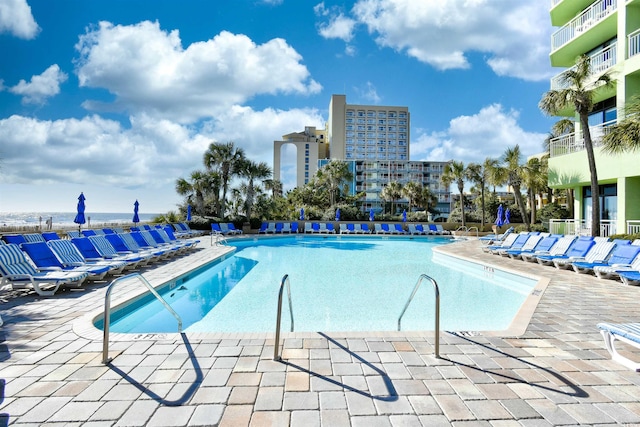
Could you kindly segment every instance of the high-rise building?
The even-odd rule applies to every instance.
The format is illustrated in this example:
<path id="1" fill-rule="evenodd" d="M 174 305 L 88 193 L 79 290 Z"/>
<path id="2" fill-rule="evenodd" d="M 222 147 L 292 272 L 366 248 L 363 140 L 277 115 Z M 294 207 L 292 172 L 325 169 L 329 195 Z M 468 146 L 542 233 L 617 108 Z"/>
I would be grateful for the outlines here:
<path id="1" fill-rule="evenodd" d="M 320 131 L 313 127 L 306 127 L 304 132 L 284 135 L 282 141 L 274 141 L 274 178 L 280 180 L 281 150 L 285 144 L 294 144 L 297 149 L 296 164 L 297 168 L 296 183 L 299 186 L 306 184 L 319 168 L 333 159 L 348 162 L 354 177 L 351 187 L 352 193 L 365 192 L 366 196 L 362 203 L 362 211 L 373 209 L 380 212 L 384 203 L 380 196 L 381 191 L 389 182 L 396 181 L 403 185 L 410 181 L 429 187 L 438 200 L 437 210 L 444 216 L 448 216 L 450 197 L 449 188 L 439 181 L 446 162 L 410 161 L 410 116 L 408 107 L 346 104 L 346 95 L 332 95 L 329 107 L 329 115 L 325 130 Z M 407 199 L 402 199 L 397 202 L 401 210 L 403 203 L 407 203 Z"/>
<path id="2" fill-rule="evenodd" d="M 603 152 L 601 145 L 603 135 L 607 132 L 607 127 L 623 118 L 624 105 L 633 96 L 640 93 L 640 0 L 552 0 L 550 13 L 552 25 L 559 28 L 552 34 L 550 58 L 552 65 L 564 69 L 551 80 L 551 89 L 563 89 L 563 73 L 575 66 L 577 57 L 588 54 L 595 79 L 606 71 L 616 83 L 610 88 L 600 88 L 595 92 L 594 107 L 589 116 L 589 125 L 593 141 L 600 189 L 599 200 L 602 224 L 600 235 L 608 235 L 636 230 L 640 232 L 640 151 L 630 152 L 619 155 L 613 155 Z M 572 189 L 575 197 L 574 214 L 577 224 L 586 227 L 590 226 L 592 199 L 589 168 L 578 116 L 573 109 L 567 109 L 561 115 L 575 119 L 575 132 L 550 140 L 549 184 L 552 188 Z"/>

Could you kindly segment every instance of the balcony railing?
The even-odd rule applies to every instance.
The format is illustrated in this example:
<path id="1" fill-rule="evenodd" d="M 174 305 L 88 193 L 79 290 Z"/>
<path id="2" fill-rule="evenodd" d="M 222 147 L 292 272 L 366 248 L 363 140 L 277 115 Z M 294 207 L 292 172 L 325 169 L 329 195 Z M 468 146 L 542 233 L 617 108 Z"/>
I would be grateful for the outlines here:
<path id="1" fill-rule="evenodd" d="M 563 135 L 550 141 L 550 156 L 551 158 L 584 150 L 584 141 L 582 133 L 580 131 L 578 136 L 574 131 L 574 133 Z M 592 142 L 594 147 L 601 145 L 603 136 L 609 131 L 611 125 L 617 121 L 613 120 L 599 125 L 590 127 L 590 131 Z"/>
<path id="2" fill-rule="evenodd" d="M 549 232 L 553 234 L 576 235 L 591 235 L 590 220 L 588 224 L 586 220 L 572 219 L 568 219 L 564 220 L 560 219 L 549 219 Z M 617 234 L 617 220 L 600 220 L 600 236 L 607 237 Z"/>
<path id="3" fill-rule="evenodd" d="M 617 63 L 617 43 L 613 43 L 590 56 L 590 67 L 592 75 L 599 75 Z M 569 70 L 565 70 L 551 79 L 551 90 L 557 90 L 569 88 L 567 84 L 563 79 L 563 75 Z M 575 66 L 568 69 L 570 70 L 574 70 Z"/>
<path id="4" fill-rule="evenodd" d="M 633 32 L 628 35 L 628 56 L 629 58 L 636 55 L 640 53 L 640 29 Z"/>
<path id="5" fill-rule="evenodd" d="M 636 234 L 640 233 L 640 220 L 628 220 L 626 221 L 627 225 L 627 234 Z"/>
<path id="6" fill-rule="evenodd" d="M 557 31 L 552 36 L 552 51 L 556 50 L 584 32 L 597 23 L 605 18 L 617 8 L 617 0 L 600 0 L 593 4 L 579 15 Z"/>

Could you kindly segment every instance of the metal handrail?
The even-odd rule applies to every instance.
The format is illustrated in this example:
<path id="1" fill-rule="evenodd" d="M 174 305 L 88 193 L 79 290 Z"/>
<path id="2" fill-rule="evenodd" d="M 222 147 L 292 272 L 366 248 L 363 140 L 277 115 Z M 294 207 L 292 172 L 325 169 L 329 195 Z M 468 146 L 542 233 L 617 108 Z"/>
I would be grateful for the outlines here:
<path id="1" fill-rule="evenodd" d="M 280 345 L 280 337 L 281 321 L 282 307 L 283 291 L 286 284 L 287 289 L 289 308 L 290 312 L 291 324 L 291 332 L 295 331 L 294 330 L 294 322 L 292 306 L 291 299 L 290 284 L 289 279 L 287 273 L 282 279 L 279 291 L 278 300 L 277 317 L 275 337 L 274 346 L 274 354 L 273 361 L 280 361 L 281 357 L 279 353 Z"/>
<path id="2" fill-rule="evenodd" d="M 222 244 L 224 244 L 228 243 L 225 235 L 220 232 L 216 231 L 212 231 L 211 234 L 211 246 Z M 214 238 L 215 235 L 215 240 Z"/>
<path id="3" fill-rule="evenodd" d="M 440 359 L 439 350 L 439 320 L 440 316 L 439 311 L 440 303 L 439 288 L 435 280 L 429 276 L 425 274 L 421 274 L 403 310 L 398 319 L 398 331 L 402 330 L 401 329 L 401 320 L 407 309 L 414 297 L 421 284 L 423 279 L 427 279 L 430 280 L 434 287 L 435 295 L 435 357 Z"/>
<path id="4" fill-rule="evenodd" d="M 103 357 L 102 364 L 108 364 L 112 359 L 108 358 L 109 336 L 110 312 L 111 311 L 110 307 L 111 293 L 115 285 L 121 281 L 134 278 L 139 279 L 160 302 L 176 319 L 178 323 L 178 332 L 182 333 L 182 320 L 180 317 L 158 293 L 153 287 L 143 276 L 138 273 L 134 273 L 117 278 L 111 282 L 106 292 L 105 298 L 103 338 Z"/>

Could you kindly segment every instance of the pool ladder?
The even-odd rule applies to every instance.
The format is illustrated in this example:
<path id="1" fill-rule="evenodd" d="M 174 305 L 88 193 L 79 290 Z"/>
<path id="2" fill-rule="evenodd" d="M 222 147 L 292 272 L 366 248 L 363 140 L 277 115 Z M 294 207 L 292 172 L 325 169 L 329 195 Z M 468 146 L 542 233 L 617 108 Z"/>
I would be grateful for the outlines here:
<path id="1" fill-rule="evenodd" d="M 291 299 L 290 282 L 287 274 L 282 278 L 279 290 L 278 299 L 277 316 L 274 347 L 274 352 L 273 361 L 282 361 L 280 350 L 280 335 L 283 297 L 285 286 L 287 291 L 289 309 L 290 313 L 291 325 L 290 331 L 294 332 L 294 320 Z M 435 337 L 434 352 L 436 358 L 440 358 L 439 349 L 439 335 L 440 301 L 439 288 L 436 281 L 432 278 L 425 274 L 421 274 L 407 302 L 398 319 L 398 331 L 401 331 L 401 320 L 413 299 L 423 280 L 428 279 L 433 285 L 435 293 Z"/>
<path id="2" fill-rule="evenodd" d="M 226 237 L 220 232 L 216 231 L 212 231 L 211 234 L 211 246 L 215 246 L 226 245 L 228 244 Z"/>
<path id="3" fill-rule="evenodd" d="M 111 363 L 112 359 L 108 357 L 109 341 L 109 331 L 111 307 L 110 308 L 111 298 L 111 293 L 116 284 L 127 279 L 137 279 L 148 288 L 148 289 L 171 314 L 176 318 L 178 325 L 178 332 L 182 333 L 182 319 L 158 293 L 153 287 L 143 276 L 138 273 L 133 273 L 114 279 L 107 289 L 105 297 L 103 339 L 103 356 L 102 363 L 105 364 Z"/>

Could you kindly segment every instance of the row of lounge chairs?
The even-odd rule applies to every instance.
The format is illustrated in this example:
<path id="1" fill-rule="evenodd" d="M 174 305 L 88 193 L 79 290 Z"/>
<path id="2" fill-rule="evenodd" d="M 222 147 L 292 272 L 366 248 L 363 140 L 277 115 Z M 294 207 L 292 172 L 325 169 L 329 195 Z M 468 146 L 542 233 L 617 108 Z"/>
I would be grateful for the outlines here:
<path id="1" fill-rule="evenodd" d="M 216 234 L 229 235 L 234 235 L 243 234 L 242 230 L 237 229 L 233 223 L 229 222 L 230 223 L 212 223 L 211 225 L 212 233 Z"/>
<path id="2" fill-rule="evenodd" d="M 625 285 L 640 285 L 640 239 L 632 242 L 628 240 L 619 240 L 611 241 L 606 237 L 577 236 L 571 235 L 552 235 L 548 233 L 514 233 L 507 236 L 500 242 L 482 247 L 485 252 L 555 267 L 559 269 L 567 269 L 583 274 L 592 274 L 601 279 L 620 279 Z"/>
<path id="3" fill-rule="evenodd" d="M 63 239 L 55 232 L 6 235 L 0 241 L 0 288 L 9 285 L 14 289 L 32 289 L 41 296 L 51 296 L 61 287 L 79 288 L 85 281 L 99 281 L 111 276 L 122 274 L 125 270 L 130 271 L 153 262 L 167 259 L 195 248 L 199 241 L 194 239 L 186 239 L 178 240 L 171 227 L 167 226 L 163 229 L 142 230 L 129 232 L 85 235 Z"/>
<path id="4" fill-rule="evenodd" d="M 374 223 L 372 227 L 369 223 L 340 223 L 337 230 L 333 222 L 305 222 L 304 228 L 300 230 L 297 222 L 263 222 L 258 232 L 261 234 L 275 234 L 296 233 L 300 232 L 312 234 L 334 234 L 338 232 L 341 234 L 386 234 L 437 235 L 450 234 L 440 225 L 432 224 L 427 225 L 409 223 L 407 226 L 408 230 L 405 230 L 402 224 Z"/>
<path id="5" fill-rule="evenodd" d="M 640 239 L 631 242 L 627 240 L 617 240 L 611 241 L 605 237 L 552 235 L 547 233 L 510 233 L 498 242 L 482 247 L 485 252 L 522 260 L 562 269 L 568 269 L 580 274 L 592 274 L 601 279 L 618 279 L 627 285 L 640 285 Z M 635 371 L 640 371 L 640 362 L 635 361 L 618 352 L 615 346 L 617 340 L 640 349 L 640 322 L 619 324 L 611 323 L 601 323 L 597 325 L 605 341 L 605 345 L 613 360 Z"/>

